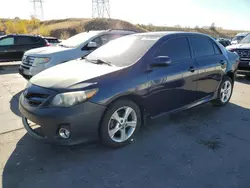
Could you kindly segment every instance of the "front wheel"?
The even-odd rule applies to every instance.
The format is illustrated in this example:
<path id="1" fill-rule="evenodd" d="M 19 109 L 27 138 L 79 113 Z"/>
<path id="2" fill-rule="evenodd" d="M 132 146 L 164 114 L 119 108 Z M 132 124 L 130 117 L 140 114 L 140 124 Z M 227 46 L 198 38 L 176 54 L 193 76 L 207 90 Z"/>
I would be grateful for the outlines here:
<path id="1" fill-rule="evenodd" d="M 100 136 L 102 141 L 105 146 L 113 148 L 118 148 L 130 143 L 133 139 L 136 133 L 139 129 L 141 125 L 141 115 L 139 107 L 133 102 L 129 100 L 118 100 L 112 104 L 106 112 L 100 126 Z"/>
<path id="2" fill-rule="evenodd" d="M 213 104 L 216 106 L 222 106 L 226 105 L 229 101 L 232 95 L 233 89 L 233 82 L 231 78 L 227 76 L 225 76 L 222 81 L 219 89 L 218 92 L 217 98 L 213 101 Z"/>

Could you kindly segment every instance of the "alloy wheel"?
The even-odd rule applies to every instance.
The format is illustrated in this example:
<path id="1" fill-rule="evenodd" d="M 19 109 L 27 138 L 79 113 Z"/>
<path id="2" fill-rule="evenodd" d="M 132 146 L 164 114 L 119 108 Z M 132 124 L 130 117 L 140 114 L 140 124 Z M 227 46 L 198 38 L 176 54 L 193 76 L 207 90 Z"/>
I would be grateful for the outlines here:
<path id="1" fill-rule="evenodd" d="M 227 80 L 227 81 L 224 82 L 221 88 L 220 94 L 220 98 L 223 103 L 226 103 L 230 98 L 232 91 L 232 86 L 231 82 Z"/>
<path id="2" fill-rule="evenodd" d="M 110 137 L 114 142 L 118 142 L 119 143 L 124 142 L 130 138 L 133 134 L 136 128 L 137 124 L 137 116 L 135 110 L 130 107 L 126 106 L 124 106 L 115 111 L 112 115 L 109 121 L 108 126 L 108 132 Z"/>

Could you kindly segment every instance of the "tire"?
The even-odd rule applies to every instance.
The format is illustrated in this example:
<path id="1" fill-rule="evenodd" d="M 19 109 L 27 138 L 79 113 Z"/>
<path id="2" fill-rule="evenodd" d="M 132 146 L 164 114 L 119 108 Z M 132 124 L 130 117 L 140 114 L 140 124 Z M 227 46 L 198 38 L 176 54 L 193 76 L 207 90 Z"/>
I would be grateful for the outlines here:
<path id="1" fill-rule="evenodd" d="M 133 102 L 129 100 L 119 100 L 117 101 L 116 101 L 108 107 L 108 109 L 105 113 L 100 125 L 100 138 L 102 142 L 106 147 L 113 148 L 117 148 L 122 147 L 132 142 L 136 134 L 140 128 L 142 120 L 141 119 L 141 113 L 139 107 Z M 125 112 L 127 111 L 128 116 L 126 119 L 125 115 Z"/>
<path id="2" fill-rule="evenodd" d="M 233 92 L 233 88 L 234 84 L 231 78 L 227 76 L 225 76 L 222 81 L 219 88 L 218 92 L 217 97 L 212 103 L 216 106 L 223 106 L 227 104 L 230 100 Z M 226 93 L 222 91 L 222 90 L 225 90 L 225 84 L 229 84 L 230 82 L 230 88 L 231 86 L 230 92 L 228 89 Z M 223 96 L 222 92 L 225 94 Z M 224 99 L 223 97 L 224 96 Z"/>

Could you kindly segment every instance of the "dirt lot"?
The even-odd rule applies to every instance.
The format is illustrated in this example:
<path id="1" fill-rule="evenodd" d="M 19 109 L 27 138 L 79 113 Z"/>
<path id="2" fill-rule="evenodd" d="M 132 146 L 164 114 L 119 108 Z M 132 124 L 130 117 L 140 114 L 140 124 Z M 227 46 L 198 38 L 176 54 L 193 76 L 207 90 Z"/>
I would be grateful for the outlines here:
<path id="1" fill-rule="evenodd" d="M 250 170 L 250 153 L 249 149 L 250 139 L 250 81 L 242 77 L 238 78 L 230 104 L 222 108 L 216 108 L 208 104 L 186 111 L 148 122 L 147 126 L 143 127 L 134 143 L 124 148 L 116 150 L 109 150 L 96 143 L 71 147 L 60 147 L 43 144 L 31 138 L 22 127 L 20 115 L 18 111 L 18 97 L 27 82 L 17 74 L 15 69 L 6 71 L 0 70 L 0 187 L 8 188 L 61 187 L 86 187 L 101 188 L 105 187 L 114 188 L 120 187 L 139 188 L 171 188 L 175 187 L 192 188 L 247 188 L 250 184 L 249 174 Z"/>

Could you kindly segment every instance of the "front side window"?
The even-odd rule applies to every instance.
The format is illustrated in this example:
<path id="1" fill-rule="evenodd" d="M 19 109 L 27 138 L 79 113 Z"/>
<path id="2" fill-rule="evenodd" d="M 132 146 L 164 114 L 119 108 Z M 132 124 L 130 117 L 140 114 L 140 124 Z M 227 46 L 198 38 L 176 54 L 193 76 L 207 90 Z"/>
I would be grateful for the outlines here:
<path id="1" fill-rule="evenodd" d="M 183 37 L 179 38 L 176 38 L 170 39 L 163 44 L 160 48 L 158 52 L 156 53 L 155 57 L 160 56 L 168 56 L 171 60 L 173 62 L 190 59 L 191 58 L 191 54 L 188 41 L 187 38 Z"/>
<path id="2" fill-rule="evenodd" d="M 14 45 L 14 37 L 9 37 L 1 39 L 0 40 L 0 46 L 13 45 Z"/>
<path id="3" fill-rule="evenodd" d="M 197 57 L 201 57 L 206 56 L 214 55 L 214 48 L 212 42 L 209 38 L 205 37 L 190 37 L 191 44 L 193 48 L 195 56 Z"/>

